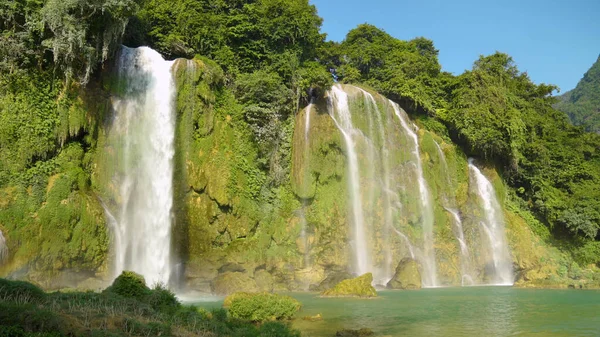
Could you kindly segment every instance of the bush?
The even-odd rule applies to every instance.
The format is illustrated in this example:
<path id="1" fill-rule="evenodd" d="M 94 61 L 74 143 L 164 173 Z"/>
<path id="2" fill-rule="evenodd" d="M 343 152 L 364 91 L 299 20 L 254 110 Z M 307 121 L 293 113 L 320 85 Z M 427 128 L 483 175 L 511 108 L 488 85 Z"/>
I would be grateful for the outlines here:
<path id="1" fill-rule="evenodd" d="M 6 330 L 0 330 L 0 337 L 3 333 L 8 336 L 60 336 L 64 335 L 64 331 L 65 325 L 58 314 L 50 311 L 41 309 L 32 304 L 18 304 L 7 302 L 0 302 L 0 327 L 7 327 Z M 18 330 L 23 330 L 24 334 L 20 335 Z M 39 334 L 31 334 L 35 332 Z"/>
<path id="2" fill-rule="evenodd" d="M 134 298 L 142 301 L 145 297 L 150 295 L 150 289 L 147 287 L 143 276 L 131 271 L 123 271 L 121 275 L 116 278 L 111 286 L 104 291 L 111 292 L 127 298 Z"/>
<path id="3" fill-rule="evenodd" d="M 46 295 L 43 290 L 36 286 L 30 283 L 22 281 L 11 281 L 4 279 L 0 279 L 0 300 L 8 301 L 13 302 L 24 304 L 24 303 L 39 302 L 45 299 Z"/>
<path id="4" fill-rule="evenodd" d="M 163 284 L 157 284 L 150 292 L 146 299 L 146 301 L 154 310 L 165 313 L 169 313 L 171 314 L 177 311 L 181 306 L 174 293 L 170 290 Z"/>
<path id="5" fill-rule="evenodd" d="M 266 293 L 235 293 L 225 299 L 224 306 L 228 307 L 231 316 L 238 319 L 255 322 L 261 322 L 285 319 L 289 319 L 301 308 L 301 304 L 295 299 L 289 296 Z"/>

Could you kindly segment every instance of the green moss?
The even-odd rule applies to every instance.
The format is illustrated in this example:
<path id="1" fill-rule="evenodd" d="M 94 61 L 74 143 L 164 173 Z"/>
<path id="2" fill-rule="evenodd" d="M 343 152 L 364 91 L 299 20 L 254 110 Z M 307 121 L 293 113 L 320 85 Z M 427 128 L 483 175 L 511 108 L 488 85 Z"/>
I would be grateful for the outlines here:
<path id="1" fill-rule="evenodd" d="M 377 297 L 377 293 L 371 284 L 373 281 L 373 277 L 371 273 L 367 273 L 363 275 L 353 279 L 344 280 L 339 283 L 332 288 L 324 291 L 321 294 L 321 296 L 326 297 L 357 297 L 366 298 Z"/>

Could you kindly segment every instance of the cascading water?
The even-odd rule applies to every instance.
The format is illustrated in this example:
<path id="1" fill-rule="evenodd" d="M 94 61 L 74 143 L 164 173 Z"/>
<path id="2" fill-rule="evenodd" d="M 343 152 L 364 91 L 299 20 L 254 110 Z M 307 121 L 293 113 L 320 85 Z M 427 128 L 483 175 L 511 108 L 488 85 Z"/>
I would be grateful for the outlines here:
<path id="1" fill-rule="evenodd" d="M 505 233 L 505 225 L 501 207 L 496 197 L 495 191 L 491 183 L 475 165 L 473 159 L 469 159 L 469 168 L 471 181 L 474 186 L 474 190 L 479 197 L 482 210 L 485 214 L 485 218 L 481 223 L 481 231 L 489 243 L 488 248 L 492 261 L 493 274 L 488 276 L 489 284 L 496 285 L 513 285 L 514 281 L 514 277 L 512 267 L 512 260 L 510 255 Z"/>
<path id="2" fill-rule="evenodd" d="M 370 107 L 369 111 L 374 111 L 377 124 L 377 133 L 378 139 L 381 145 L 380 153 L 382 170 L 381 185 L 383 193 L 383 201 L 384 223 L 383 231 L 384 233 L 384 253 L 385 257 L 382 272 L 378 273 L 376 283 L 381 284 L 386 284 L 391 278 L 394 269 L 392 265 L 392 250 L 390 238 L 391 229 L 402 235 L 398 230 L 393 227 L 392 216 L 391 198 L 393 195 L 397 201 L 398 195 L 392 191 L 391 186 L 390 165 L 389 161 L 388 138 L 385 131 L 382 114 L 378 107 L 374 97 L 369 93 L 361 89 L 362 94 L 365 96 L 365 105 Z M 404 236 L 412 258 L 414 258 L 412 247 L 406 236 Z M 370 119 L 369 125 L 371 130 L 374 128 L 373 124 Z M 373 136 L 374 132 L 372 130 L 371 134 Z"/>
<path id="3" fill-rule="evenodd" d="M 0 265 L 2 265 L 8 257 L 8 248 L 7 246 L 5 237 L 3 235 L 2 231 L 0 231 Z"/>
<path id="4" fill-rule="evenodd" d="M 123 270 L 132 270 L 143 275 L 148 284 L 161 283 L 168 283 L 171 272 L 171 210 L 173 202 L 173 170 L 175 115 L 173 110 L 175 86 L 171 70 L 173 62 L 165 61 L 160 54 L 149 48 L 143 47 L 134 49 L 123 47 L 118 60 L 118 80 L 122 87 L 120 97 L 112 101 L 115 115 L 108 137 L 115 140 L 118 153 L 117 158 L 117 166 L 113 181 L 119 188 L 117 200 L 118 208 L 114 218 L 108 211 L 110 221 L 116 222 L 113 235 L 114 259 L 114 272 L 119 273 Z"/>
<path id="5" fill-rule="evenodd" d="M 420 196 L 421 222 L 423 233 L 423 271 L 422 283 L 424 287 L 438 287 L 437 271 L 433 235 L 433 226 L 434 222 L 433 207 L 431 198 L 423 172 L 418 137 L 416 133 L 409 127 L 408 118 L 405 113 L 396 103 L 389 101 L 393 108 L 396 115 L 412 146 L 411 150 L 412 160 L 416 169 L 417 183 Z"/>
<path id="6" fill-rule="evenodd" d="M 351 199 L 353 234 L 354 271 L 359 274 L 363 274 L 370 271 L 371 265 L 370 258 L 367 246 L 367 240 L 364 222 L 363 206 L 361 198 L 360 175 L 355 143 L 353 137 L 361 132 L 354 128 L 348 102 L 348 94 L 338 85 L 334 85 L 329 94 L 329 113 L 338 128 L 343 136 L 347 152 L 349 177 L 348 184 Z"/>
<path id="7" fill-rule="evenodd" d="M 306 187 L 310 180 L 309 178 L 310 170 L 310 149 L 309 136 L 310 122 L 313 105 L 312 101 L 307 107 L 305 111 L 305 118 L 304 141 L 304 170 L 303 183 Z M 310 268 L 310 261 L 309 240 L 308 239 L 307 227 L 308 225 L 306 217 L 306 209 L 307 207 L 306 200 L 302 200 L 301 219 L 301 239 L 303 240 L 304 250 L 304 268 Z"/>
<path id="8" fill-rule="evenodd" d="M 455 236 L 460 246 L 461 282 L 462 285 L 473 285 L 473 279 L 471 275 L 472 271 L 470 262 L 471 258 L 467 242 L 464 235 L 463 223 L 458 210 L 456 208 L 456 198 L 453 189 L 446 157 L 440 145 L 434 141 L 438 152 L 438 155 L 442 164 L 442 168 L 445 175 L 448 186 L 451 189 L 448 194 L 444 196 L 444 209 L 451 214 L 455 226 L 454 231 Z"/>

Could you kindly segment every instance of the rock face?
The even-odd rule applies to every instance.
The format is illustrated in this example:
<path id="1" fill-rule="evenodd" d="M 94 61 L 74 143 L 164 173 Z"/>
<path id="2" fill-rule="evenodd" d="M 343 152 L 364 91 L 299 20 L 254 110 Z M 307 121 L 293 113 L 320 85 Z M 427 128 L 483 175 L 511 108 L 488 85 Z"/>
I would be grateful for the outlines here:
<path id="1" fill-rule="evenodd" d="M 308 290 L 313 291 L 317 291 L 321 292 L 332 288 L 339 283 L 345 280 L 351 279 L 354 277 L 350 273 L 346 272 L 335 272 L 330 274 L 318 285 L 313 286 Z"/>
<path id="2" fill-rule="evenodd" d="M 421 277 L 418 264 L 416 260 L 409 258 L 404 258 L 398 265 L 395 273 L 392 279 L 387 283 L 386 287 L 389 289 L 421 289 Z"/>
<path id="3" fill-rule="evenodd" d="M 256 281 L 248 276 L 247 274 L 239 272 L 225 272 L 227 273 L 221 274 L 214 279 L 212 283 L 212 292 L 217 295 L 227 295 L 232 294 L 236 292 L 256 292 L 259 290 Z"/>
<path id="4" fill-rule="evenodd" d="M 371 284 L 373 280 L 373 277 L 371 273 L 367 273 L 359 277 L 342 281 L 332 288 L 324 291 L 321 294 L 321 296 L 326 297 L 357 297 L 366 298 L 377 297 L 377 293 L 375 289 Z"/>

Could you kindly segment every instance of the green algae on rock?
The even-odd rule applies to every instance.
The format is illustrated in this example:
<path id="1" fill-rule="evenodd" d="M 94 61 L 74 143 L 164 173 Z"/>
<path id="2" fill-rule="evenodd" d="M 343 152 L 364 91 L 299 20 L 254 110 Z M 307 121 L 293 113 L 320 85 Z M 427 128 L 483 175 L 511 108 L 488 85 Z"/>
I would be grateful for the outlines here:
<path id="1" fill-rule="evenodd" d="M 404 258 L 398 265 L 395 273 L 392 279 L 387 283 L 386 287 L 389 289 L 421 289 L 421 277 L 418 264 L 416 260 L 409 258 Z"/>
<path id="2" fill-rule="evenodd" d="M 371 284 L 373 281 L 373 276 L 370 272 L 363 275 L 353 279 L 349 279 L 342 281 L 332 288 L 324 291 L 321 294 L 322 297 L 355 297 L 368 298 L 377 297 L 377 293 L 375 289 Z"/>

